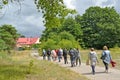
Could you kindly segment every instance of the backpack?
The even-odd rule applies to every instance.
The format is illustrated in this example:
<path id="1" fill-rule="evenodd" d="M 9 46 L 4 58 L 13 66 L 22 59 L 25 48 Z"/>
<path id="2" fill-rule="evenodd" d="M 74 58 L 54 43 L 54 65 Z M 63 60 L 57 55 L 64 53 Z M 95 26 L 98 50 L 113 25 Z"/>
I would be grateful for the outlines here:
<path id="1" fill-rule="evenodd" d="M 74 50 L 70 50 L 69 52 L 70 56 L 74 56 Z"/>
<path id="2" fill-rule="evenodd" d="M 107 55 L 105 51 L 104 54 L 105 52 L 104 56 L 102 53 L 102 57 L 101 55 L 100 59 L 105 60 L 105 59 Z"/>
<path id="3" fill-rule="evenodd" d="M 63 53 L 62 49 L 59 49 L 58 52 L 58 56 L 62 56 L 63 54 Z"/>

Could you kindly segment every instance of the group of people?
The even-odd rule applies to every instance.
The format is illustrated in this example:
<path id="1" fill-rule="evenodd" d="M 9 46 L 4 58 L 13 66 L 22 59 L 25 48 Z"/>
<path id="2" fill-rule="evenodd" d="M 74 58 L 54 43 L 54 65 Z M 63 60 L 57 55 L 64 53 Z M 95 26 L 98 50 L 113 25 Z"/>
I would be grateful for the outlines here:
<path id="1" fill-rule="evenodd" d="M 68 64 L 68 54 L 70 58 L 71 67 L 74 67 L 78 65 L 80 66 L 81 64 L 81 59 L 80 50 L 77 48 L 72 48 L 69 50 L 68 51 L 65 47 L 64 49 L 61 48 L 57 50 L 58 49 L 52 50 L 50 50 L 50 48 L 46 50 L 44 48 L 42 53 L 43 57 L 43 60 L 46 60 L 46 58 L 50 61 L 52 57 L 53 62 L 54 61 L 58 60 L 58 62 L 61 62 L 62 57 L 64 60 L 64 64 Z M 109 51 L 107 46 L 105 46 L 104 45 L 103 50 L 101 57 L 102 56 L 101 58 L 105 67 L 105 72 L 108 73 L 108 66 L 110 63 L 112 59 L 110 53 L 110 51 Z M 95 73 L 95 69 L 96 63 L 99 63 L 98 58 L 96 52 L 94 48 L 91 48 L 89 53 L 88 54 L 88 60 L 89 60 L 92 71 L 93 76 Z"/>
<path id="2" fill-rule="evenodd" d="M 80 66 L 81 65 L 81 61 L 80 50 L 77 48 L 78 49 L 74 48 L 72 50 L 72 48 L 69 50 L 65 49 L 67 48 L 61 49 L 63 48 L 52 50 L 50 50 L 50 48 L 46 50 L 44 48 L 42 53 L 43 57 L 43 60 L 47 60 L 45 59 L 48 58 L 46 59 L 50 61 L 52 59 L 54 61 L 58 60 L 58 62 L 61 62 L 62 57 L 64 60 L 64 64 L 68 64 L 68 54 L 70 57 L 71 67 L 73 67 L 79 65 Z"/>
<path id="3" fill-rule="evenodd" d="M 108 65 L 111 63 L 112 59 L 110 53 L 110 51 L 109 51 L 107 46 L 105 46 L 104 45 L 103 50 L 101 57 L 103 63 L 105 67 L 105 72 L 108 73 L 108 68 L 109 70 Z M 92 71 L 93 76 L 95 73 L 95 69 L 96 63 L 99 63 L 97 55 L 94 49 L 95 48 L 91 48 L 88 56 L 88 61 L 89 59 Z"/>

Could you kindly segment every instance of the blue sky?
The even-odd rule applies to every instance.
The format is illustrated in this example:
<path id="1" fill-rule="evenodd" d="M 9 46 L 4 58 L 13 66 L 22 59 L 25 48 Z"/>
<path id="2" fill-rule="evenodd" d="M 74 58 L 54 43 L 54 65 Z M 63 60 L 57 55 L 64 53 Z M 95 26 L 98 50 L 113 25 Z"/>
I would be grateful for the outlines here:
<path id="1" fill-rule="evenodd" d="M 42 33 L 42 32 L 45 28 L 42 22 L 43 20 L 42 15 L 39 11 L 38 13 L 35 5 L 33 1 L 35 0 L 24 0 L 24 2 L 21 2 L 21 9 L 20 6 L 18 3 L 15 3 L 11 5 L 11 4 L 4 7 L 0 12 L 0 25 L 6 24 L 10 24 L 14 26 L 18 31 L 20 33 L 26 36 L 27 37 L 39 37 Z M 106 6 L 110 7 L 114 6 L 117 12 L 120 13 L 120 4 L 119 6 L 120 0 L 64 0 L 65 3 L 67 7 L 72 9 L 76 9 L 80 15 L 84 14 L 85 10 L 89 8 L 91 6 L 95 6 L 106 7 Z M 5 15 L 2 15 L 3 14 Z"/>

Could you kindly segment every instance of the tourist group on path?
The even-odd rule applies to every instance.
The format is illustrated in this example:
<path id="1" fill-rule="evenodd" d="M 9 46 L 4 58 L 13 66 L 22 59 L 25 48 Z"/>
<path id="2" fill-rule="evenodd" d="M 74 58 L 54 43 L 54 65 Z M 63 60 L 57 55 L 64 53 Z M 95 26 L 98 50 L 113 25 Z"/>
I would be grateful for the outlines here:
<path id="1" fill-rule="evenodd" d="M 64 59 L 64 64 L 68 64 L 68 54 L 70 58 L 70 61 L 71 67 L 80 66 L 81 64 L 81 55 L 79 54 L 81 54 L 79 49 L 77 48 L 70 48 L 70 50 L 65 49 L 67 48 L 61 49 L 63 48 L 52 50 L 51 51 L 49 47 L 47 50 L 43 49 L 42 56 L 43 56 L 43 60 L 47 60 L 52 61 L 50 60 L 57 61 L 58 59 L 58 62 L 61 62 L 61 59 Z M 110 63 L 111 63 L 113 67 L 114 67 L 116 63 L 113 61 L 112 60 L 110 53 L 110 51 L 109 51 L 107 46 L 105 46 L 104 45 L 103 50 L 101 57 L 103 63 L 105 67 L 105 72 L 108 73 L 108 69 L 110 69 L 108 67 Z M 88 54 L 88 58 L 86 63 L 88 66 L 88 63 L 91 67 L 92 73 L 94 76 L 95 72 L 95 67 L 97 63 L 99 63 L 97 55 L 94 49 L 95 48 L 91 48 L 89 53 Z"/>
<path id="2" fill-rule="evenodd" d="M 80 66 L 81 64 L 81 59 L 80 52 L 78 48 L 77 49 L 75 48 L 72 49 L 72 48 L 69 50 L 68 51 L 65 47 L 64 49 L 61 48 L 57 50 L 58 49 L 52 50 L 50 50 L 50 48 L 46 50 L 44 48 L 42 54 L 43 56 L 43 60 L 47 60 L 52 61 L 50 60 L 57 61 L 58 59 L 58 62 L 61 62 L 62 59 L 64 59 L 64 64 L 68 64 L 68 54 L 70 57 L 71 67 L 74 67 L 78 65 Z"/>

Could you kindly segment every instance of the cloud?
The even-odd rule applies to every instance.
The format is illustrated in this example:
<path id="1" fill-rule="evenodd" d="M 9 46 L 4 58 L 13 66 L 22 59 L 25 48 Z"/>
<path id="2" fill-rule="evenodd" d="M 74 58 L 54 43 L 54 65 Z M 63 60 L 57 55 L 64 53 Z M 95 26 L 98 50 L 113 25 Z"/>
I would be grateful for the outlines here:
<path id="1" fill-rule="evenodd" d="M 74 9 L 76 8 L 75 4 L 75 0 L 64 0 L 64 2 L 67 7 L 67 8 Z"/>
<path id="2" fill-rule="evenodd" d="M 116 9 L 120 14 L 120 3 L 119 5 L 120 1 L 120 0 L 116 0 L 115 10 Z"/>
<path id="3" fill-rule="evenodd" d="M 6 24 L 10 24 L 14 26 L 18 31 L 20 33 L 23 35 L 25 35 L 27 37 L 35 36 L 39 36 L 43 33 L 42 32 L 45 28 L 42 21 L 43 21 L 42 14 L 39 12 L 38 12 L 34 3 L 33 0 L 25 0 L 25 2 L 21 3 L 21 5 L 15 3 L 11 5 L 5 6 L 4 10 L 6 10 L 5 14 L 4 16 L 0 18 L 0 25 Z"/>
<path id="4" fill-rule="evenodd" d="M 34 3 L 34 0 L 23 0 L 25 1 L 21 2 L 21 6 L 19 3 L 15 3 L 11 5 L 6 6 L 1 10 L 0 11 L 0 25 L 6 24 L 10 24 L 14 26 L 18 31 L 20 33 L 28 37 L 35 36 L 39 36 L 43 33 L 42 32 L 45 28 L 43 22 L 42 13 L 38 12 Z M 87 9 L 92 6 L 109 7 L 114 6 L 117 12 L 120 12 L 120 4 L 119 6 L 120 0 L 64 0 L 64 2 L 67 7 L 67 8 L 76 9 L 80 15 L 84 14 L 86 9 Z M 3 15 L 1 14 L 5 13 L 5 15 Z"/>
<path id="5" fill-rule="evenodd" d="M 80 15 L 81 13 L 81 15 L 85 13 L 85 10 L 92 6 L 96 6 L 105 7 L 115 7 L 116 11 L 119 12 L 120 12 L 120 4 L 119 6 L 120 0 L 64 0 L 67 7 L 71 8 L 73 5 L 73 8 L 77 10 Z"/>
<path id="6" fill-rule="evenodd" d="M 37 26 L 43 25 L 42 20 L 43 22 L 43 18 L 42 17 L 38 17 L 34 15 L 30 15 L 32 16 L 27 16 L 25 19 L 25 23 L 26 23 Z"/>
<path id="7" fill-rule="evenodd" d="M 116 5 L 116 1 L 118 0 L 92 0 L 95 5 L 95 6 L 106 7 L 112 7 Z"/>
<path id="8" fill-rule="evenodd" d="M 85 10 L 94 4 L 92 2 L 91 0 L 74 0 L 75 4 L 74 2 L 75 6 L 75 7 L 78 12 L 78 13 L 82 15 L 84 12 L 85 14 Z"/>

